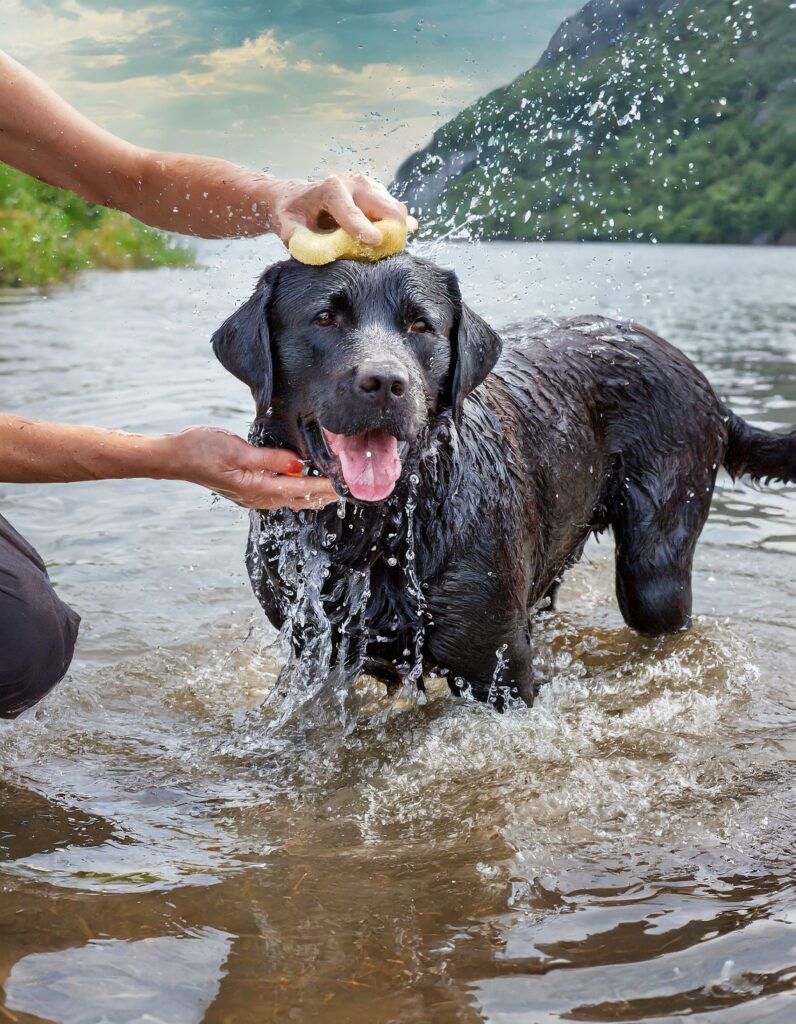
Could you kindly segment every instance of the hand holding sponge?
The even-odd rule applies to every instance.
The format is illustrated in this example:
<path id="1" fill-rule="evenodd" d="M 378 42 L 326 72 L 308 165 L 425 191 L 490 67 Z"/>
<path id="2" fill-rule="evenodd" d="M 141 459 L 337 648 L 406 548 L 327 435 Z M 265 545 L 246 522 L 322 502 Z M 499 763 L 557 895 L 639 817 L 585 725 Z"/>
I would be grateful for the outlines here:
<path id="1" fill-rule="evenodd" d="M 317 266 L 326 264 L 339 259 L 350 259 L 360 261 L 376 261 L 399 252 L 404 248 L 407 234 L 406 223 L 397 219 L 390 218 L 373 222 L 375 227 L 381 232 L 382 240 L 381 244 L 370 245 L 360 242 L 345 232 L 341 227 L 329 232 L 315 232 L 306 227 L 298 227 L 290 237 L 288 248 L 291 255 L 302 263 Z"/>

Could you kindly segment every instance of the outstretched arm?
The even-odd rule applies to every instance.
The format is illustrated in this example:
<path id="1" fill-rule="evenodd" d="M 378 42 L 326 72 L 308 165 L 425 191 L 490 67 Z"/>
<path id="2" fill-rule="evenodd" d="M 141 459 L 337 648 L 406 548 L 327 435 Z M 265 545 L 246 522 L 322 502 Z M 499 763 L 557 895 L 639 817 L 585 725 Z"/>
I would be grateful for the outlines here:
<path id="1" fill-rule="evenodd" d="M 321 507 L 337 499 L 331 484 L 325 478 L 300 476 L 304 464 L 290 451 L 256 448 L 234 434 L 216 427 L 191 427 L 179 433 L 153 437 L 91 427 L 40 422 L 13 415 L 0 415 L 0 481 L 18 483 L 49 483 L 137 477 L 186 480 L 222 494 L 242 506 L 263 509 L 287 507 L 295 509 Z"/>
<path id="2" fill-rule="evenodd" d="M 200 156 L 159 152 L 136 147 L 99 127 L 68 104 L 35 75 L 0 50 L 0 160 L 50 184 L 72 191 L 91 202 L 121 210 L 154 227 L 207 238 L 252 236 L 273 230 L 286 242 L 297 226 L 320 227 L 330 218 L 364 243 L 379 244 L 382 236 L 369 221 L 389 217 L 406 220 L 410 231 L 417 227 L 403 204 L 391 197 L 380 183 L 360 175 L 328 178 L 315 184 L 281 179 L 248 170 L 224 160 Z"/>

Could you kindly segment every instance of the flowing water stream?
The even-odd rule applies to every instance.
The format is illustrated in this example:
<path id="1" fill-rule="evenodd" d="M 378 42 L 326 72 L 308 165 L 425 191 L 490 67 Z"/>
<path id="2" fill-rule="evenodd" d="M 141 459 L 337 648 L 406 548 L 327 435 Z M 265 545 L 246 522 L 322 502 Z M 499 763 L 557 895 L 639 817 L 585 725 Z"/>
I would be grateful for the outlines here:
<path id="1" fill-rule="evenodd" d="M 305 715 L 331 693 L 338 731 L 274 728 L 280 704 L 267 701 L 286 656 L 252 597 L 243 566 L 247 514 L 190 485 L 141 481 L 1 488 L 2 512 L 42 551 L 61 594 L 84 616 L 77 656 L 66 681 L 33 713 L 0 727 L 0 1021 L 73 1023 L 494 1022 L 693 1020 L 725 1023 L 796 1020 L 795 782 L 796 728 L 796 491 L 734 485 L 724 476 L 695 561 L 695 628 L 688 634 L 651 642 L 624 628 L 614 601 L 611 540 L 591 545 L 562 588 L 558 613 L 539 616 L 538 660 L 550 679 L 534 709 L 498 714 L 431 684 L 425 707 L 363 680 L 352 697 L 327 680 L 311 680 Z M 247 294 L 259 269 L 277 253 L 271 244 L 240 243 L 203 249 L 205 269 L 85 275 L 71 288 L 0 296 L 0 406 L 30 416 L 157 432 L 205 420 L 246 432 L 251 398 L 211 359 L 209 333 Z M 774 428 L 796 422 L 796 250 L 463 243 L 426 248 L 425 253 L 459 270 L 466 299 L 499 329 L 518 328 L 531 315 L 604 312 L 636 317 L 686 350 L 741 415 Z"/>

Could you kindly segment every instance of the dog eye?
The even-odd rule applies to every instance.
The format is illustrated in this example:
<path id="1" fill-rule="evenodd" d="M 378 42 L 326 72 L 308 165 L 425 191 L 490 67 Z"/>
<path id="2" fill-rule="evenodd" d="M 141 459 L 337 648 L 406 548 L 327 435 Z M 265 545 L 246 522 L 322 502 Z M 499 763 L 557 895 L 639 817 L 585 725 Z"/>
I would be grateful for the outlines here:
<path id="1" fill-rule="evenodd" d="M 335 326 L 337 323 L 337 319 L 333 311 L 329 310 L 322 310 L 315 318 L 315 323 L 324 327 Z"/>
<path id="2" fill-rule="evenodd" d="M 410 324 L 409 331 L 413 333 L 426 333 L 432 330 L 431 326 L 425 319 L 419 318 Z"/>

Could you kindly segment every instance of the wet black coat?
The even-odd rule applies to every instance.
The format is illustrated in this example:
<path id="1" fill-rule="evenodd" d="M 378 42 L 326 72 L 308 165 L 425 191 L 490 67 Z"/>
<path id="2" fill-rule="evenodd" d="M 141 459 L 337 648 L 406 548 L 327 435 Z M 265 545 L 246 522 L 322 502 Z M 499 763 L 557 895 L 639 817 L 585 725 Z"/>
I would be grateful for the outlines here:
<path id="1" fill-rule="evenodd" d="M 533 701 L 530 620 L 535 605 L 554 592 L 565 567 L 578 557 L 590 533 L 610 528 L 616 539 L 616 592 L 625 621 L 636 630 L 653 635 L 689 628 L 691 612 L 691 571 L 694 548 L 708 513 L 718 467 L 724 463 L 731 472 L 796 480 L 795 434 L 782 437 L 751 428 L 723 406 L 700 371 L 677 349 L 639 325 L 595 317 L 535 322 L 504 343 L 462 303 L 454 276 L 404 254 L 371 268 L 349 263 L 324 273 L 289 262 L 263 276 L 254 297 L 217 332 L 213 342 L 220 360 L 251 387 L 259 408 L 251 436 L 255 443 L 286 445 L 313 459 L 340 484 L 305 424 L 334 407 L 338 432 L 355 433 L 372 424 L 342 388 L 357 360 L 387 352 L 402 359 L 414 384 L 406 415 L 390 427 L 405 442 L 404 472 L 391 497 L 375 506 L 348 501 L 316 513 L 254 513 L 247 560 L 256 594 L 273 624 L 287 628 L 297 651 L 317 647 L 321 633 L 355 673 L 363 669 L 393 685 L 409 676 L 421 685 L 423 671 L 444 671 L 454 691 L 469 688 L 481 699 L 499 699 L 507 690 Z M 342 296 L 334 345 L 302 321 L 332 295 Z M 434 327 L 419 356 L 405 324 L 421 310 Z"/>

